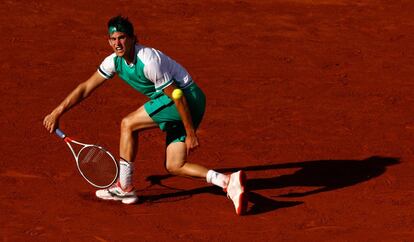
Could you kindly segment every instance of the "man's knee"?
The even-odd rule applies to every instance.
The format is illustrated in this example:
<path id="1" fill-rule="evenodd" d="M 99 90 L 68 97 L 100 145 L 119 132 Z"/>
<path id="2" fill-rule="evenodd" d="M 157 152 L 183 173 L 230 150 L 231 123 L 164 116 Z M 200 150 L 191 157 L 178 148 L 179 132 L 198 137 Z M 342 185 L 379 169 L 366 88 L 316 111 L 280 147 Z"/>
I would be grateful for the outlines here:
<path id="1" fill-rule="evenodd" d="M 130 132 L 137 131 L 146 127 L 145 123 L 146 122 L 139 119 L 132 117 L 128 116 L 124 118 L 123 118 L 121 122 L 121 131 L 124 132 Z"/>
<path id="2" fill-rule="evenodd" d="M 168 162 L 167 160 L 165 167 L 168 172 L 174 175 L 179 175 L 181 171 L 181 169 L 183 166 L 183 164 L 172 162 Z"/>
<path id="3" fill-rule="evenodd" d="M 126 117 L 122 119 L 121 124 L 121 131 L 125 131 L 129 132 L 133 131 L 133 123 L 131 119 L 132 118 Z"/>
<path id="4" fill-rule="evenodd" d="M 183 167 L 185 166 L 186 162 L 186 146 L 184 142 L 172 142 L 174 143 L 170 143 L 167 147 L 166 154 L 166 159 L 165 166 L 168 172 L 175 175 L 179 175 L 183 173 Z"/>

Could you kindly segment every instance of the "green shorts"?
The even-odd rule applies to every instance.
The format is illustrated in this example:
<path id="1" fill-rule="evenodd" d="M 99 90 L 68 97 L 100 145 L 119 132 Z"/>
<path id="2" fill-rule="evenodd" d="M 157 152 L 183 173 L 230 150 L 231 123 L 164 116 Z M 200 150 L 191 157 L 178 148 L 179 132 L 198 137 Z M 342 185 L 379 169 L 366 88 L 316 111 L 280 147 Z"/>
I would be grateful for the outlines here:
<path id="1" fill-rule="evenodd" d="M 158 124 L 160 129 L 166 133 L 166 145 L 167 145 L 173 142 L 184 142 L 186 137 L 186 132 L 175 104 L 167 95 L 163 94 L 156 98 L 151 100 L 144 104 L 144 108 L 151 118 Z M 201 122 L 205 111 L 206 103 L 206 99 L 204 94 L 200 88 L 194 83 L 182 90 L 185 96 L 189 107 L 194 128 L 197 129 Z"/>

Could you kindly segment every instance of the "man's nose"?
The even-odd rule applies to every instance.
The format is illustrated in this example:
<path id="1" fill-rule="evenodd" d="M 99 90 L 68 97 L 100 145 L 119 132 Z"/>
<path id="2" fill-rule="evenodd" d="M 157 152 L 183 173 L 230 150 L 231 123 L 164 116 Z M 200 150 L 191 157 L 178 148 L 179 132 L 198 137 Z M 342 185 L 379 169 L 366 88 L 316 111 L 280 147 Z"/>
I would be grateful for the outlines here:
<path id="1" fill-rule="evenodd" d="M 115 39 L 114 41 L 114 45 L 117 46 L 120 44 L 120 40 L 119 39 Z"/>

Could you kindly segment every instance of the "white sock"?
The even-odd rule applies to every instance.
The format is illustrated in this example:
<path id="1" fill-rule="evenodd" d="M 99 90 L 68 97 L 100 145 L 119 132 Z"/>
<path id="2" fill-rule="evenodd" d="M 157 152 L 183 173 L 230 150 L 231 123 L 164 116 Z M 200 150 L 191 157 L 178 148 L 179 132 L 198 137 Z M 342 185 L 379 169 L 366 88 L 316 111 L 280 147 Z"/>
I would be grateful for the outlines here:
<path id="1" fill-rule="evenodd" d="M 134 168 L 134 164 L 123 159 L 120 159 L 120 163 L 119 161 L 120 166 L 119 181 L 122 189 L 125 189 L 129 187 L 132 183 L 132 179 Z"/>
<path id="2" fill-rule="evenodd" d="M 209 183 L 211 183 L 222 188 L 226 188 L 228 183 L 228 176 L 225 175 L 217 172 L 213 170 L 209 170 L 207 173 L 206 180 Z"/>

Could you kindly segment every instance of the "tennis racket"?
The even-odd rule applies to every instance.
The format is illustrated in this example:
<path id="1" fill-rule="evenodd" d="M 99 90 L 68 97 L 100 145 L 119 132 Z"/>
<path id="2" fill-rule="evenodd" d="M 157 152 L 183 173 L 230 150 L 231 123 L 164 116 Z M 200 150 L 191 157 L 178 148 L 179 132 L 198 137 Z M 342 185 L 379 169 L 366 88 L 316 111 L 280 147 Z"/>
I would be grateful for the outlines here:
<path id="1" fill-rule="evenodd" d="M 117 163 L 113 155 L 108 151 L 102 147 L 97 145 L 91 144 L 85 144 L 72 139 L 65 134 L 62 130 L 56 129 L 54 133 L 62 139 L 63 139 L 70 149 L 74 157 L 79 171 L 83 178 L 90 184 L 95 187 L 100 188 L 106 188 L 112 185 L 117 180 L 119 168 Z"/>

